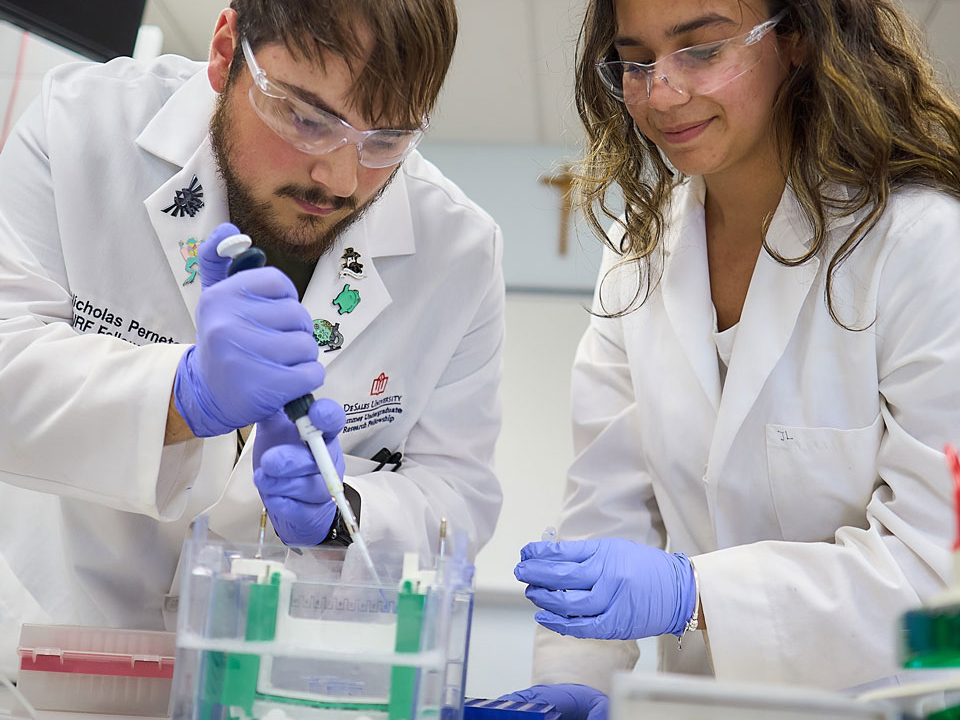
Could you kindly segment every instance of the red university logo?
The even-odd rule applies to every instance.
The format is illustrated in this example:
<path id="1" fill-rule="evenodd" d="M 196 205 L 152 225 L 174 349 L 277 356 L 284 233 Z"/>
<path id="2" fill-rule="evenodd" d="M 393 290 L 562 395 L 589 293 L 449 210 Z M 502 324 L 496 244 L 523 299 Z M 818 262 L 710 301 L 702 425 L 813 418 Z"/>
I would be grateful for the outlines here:
<path id="1" fill-rule="evenodd" d="M 379 376 L 373 380 L 371 388 L 370 395 L 374 396 L 382 394 L 385 390 L 390 377 L 381 372 Z"/>

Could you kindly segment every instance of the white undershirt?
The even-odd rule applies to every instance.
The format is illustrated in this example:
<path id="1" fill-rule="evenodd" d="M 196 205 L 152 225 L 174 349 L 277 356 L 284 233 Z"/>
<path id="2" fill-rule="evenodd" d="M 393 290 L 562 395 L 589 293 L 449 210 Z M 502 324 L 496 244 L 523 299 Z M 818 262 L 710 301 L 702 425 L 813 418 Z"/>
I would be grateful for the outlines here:
<path id="1" fill-rule="evenodd" d="M 713 318 L 713 338 L 717 350 L 721 387 L 721 392 L 724 385 L 727 372 L 735 341 L 738 323 L 721 332 L 718 331 L 716 311 L 714 307 Z"/>

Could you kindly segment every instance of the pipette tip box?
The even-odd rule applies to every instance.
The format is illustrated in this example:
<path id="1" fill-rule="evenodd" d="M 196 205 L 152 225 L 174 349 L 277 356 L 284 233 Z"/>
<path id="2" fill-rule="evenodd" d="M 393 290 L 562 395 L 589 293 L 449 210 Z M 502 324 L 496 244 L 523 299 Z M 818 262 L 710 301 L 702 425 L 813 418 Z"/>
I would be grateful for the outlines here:
<path id="1" fill-rule="evenodd" d="M 35 709 L 148 716 L 168 716 L 174 670 L 175 633 L 93 627 L 23 624 L 18 649 L 19 660 L 18 689 Z"/>

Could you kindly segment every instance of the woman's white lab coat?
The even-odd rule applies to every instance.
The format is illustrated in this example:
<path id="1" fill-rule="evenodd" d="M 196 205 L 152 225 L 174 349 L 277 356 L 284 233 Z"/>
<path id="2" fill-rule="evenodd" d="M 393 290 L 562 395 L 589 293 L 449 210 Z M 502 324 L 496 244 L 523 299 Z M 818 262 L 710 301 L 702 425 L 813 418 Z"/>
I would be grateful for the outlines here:
<path id="1" fill-rule="evenodd" d="M 897 191 L 880 221 L 836 274 L 832 294 L 840 320 L 861 331 L 846 330 L 831 319 L 824 298 L 827 260 L 858 218 L 833 221 L 827 254 L 795 267 L 784 266 L 762 251 L 751 280 L 722 392 L 705 246 L 702 180 L 694 179 L 677 189 L 667 220 L 661 278 L 642 307 L 618 319 L 593 318 L 579 348 L 573 373 L 574 462 L 570 468 L 559 536 L 563 538 L 618 536 L 690 554 L 698 571 L 712 669 L 720 680 L 791 682 L 843 689 L 897 673 L 898 615 L 926 601 L 952 579 L 949 550 L 954 529 L 950 479 L 942 452 L 945 443 L 960 440 L 960 203 L 933 190 Z M 571 640 L 538 628 L 535 681 L 580 681 L 607 689 L 612 669 L 633 666 L 637 643 Z M 790 190 L 786 191 L 769 229 L 768 242 L 787 259 L 803 254 L 811 236 Z M 666 670 L 710 672 L 700 633 L 691 633 L 678 653 L 675 636 L 661 637 L 661 665 Z M 636 265 L 629 265 L 600 283 L 595 309 L 613 313 L 631 303 L 638 285 Z M 609 252 L 600 277 L 615 263 Z"/>
<path id="2" fill-rule="evenodd" d="M 248 444 L 235 469 L 236 435 L 163 447 L 165 420 L 178 359 L 195 336 L 193 313 L 201 288 L 190 263 L 191 248 L 229 215 L 206 132 L 215 99 L 202 65 L 167 55 L 146 69 L 129 60 L 61 67 L 46 78 L 41 99 L 27 113 L 0 156 L 0 291 L 0 508 L 0 654 L 9 663 L 21 621 L 101 624 L 161 629 L 161 606 L 171 586 L 182 540 L 192 517 L 208 511 L 213 532 L 235 539 L 256 539 L 260 500 L 252 483 Z M 500 232 L 494 221 L 416 153 L 408 160 L 382 197 L 319 263 L 302 300 L 314 319 L 339 324 L 342 348 L 320 353 L 328 378 L 318 393 L 345 403 L 349 422 L 341 438 L 349 482 L 362 496 L 361 524 L 370 544 L 435 548 L 441 516 L 470 537 L 474 550 L 491 536 L 502 497 L 491 464 L 499 423 L 503 297 Z M 203 190 L 203 206 L 193 214 L 170 209 L 195 176 Z M 371 458 L 382 448 L 404 453 L 399 471 L 375 471 Z M 355 311 L 341 314 L 333 301 L 347 284 L 362 297 Z M 347 247 L 358 252 L 364 278 L 339 276 Z"/>

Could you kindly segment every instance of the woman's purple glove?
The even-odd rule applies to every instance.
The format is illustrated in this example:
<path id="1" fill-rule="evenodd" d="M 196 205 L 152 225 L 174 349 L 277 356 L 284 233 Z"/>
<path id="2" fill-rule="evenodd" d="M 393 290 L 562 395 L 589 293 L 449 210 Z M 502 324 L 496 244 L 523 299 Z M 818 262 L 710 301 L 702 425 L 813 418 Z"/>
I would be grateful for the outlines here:
<path id="1" fill-rule="evenodd" d="M 524 690 L 501 696 L 500 700 L 527 702 L 553 705 L 561 715 L 561 720 L 606 720 L 608 709 L 608 699 L 606 695 L 591 687 L 578 684 L 555 684 L 553 685 L 536 685 Z"/>
<path id="2" fill-rule="evenodd" d="M 235 225 L 227 223 L 217 227 L 199 248 L 198 255 L 203 287 L 196 311 L 197 341 L 181 358 L 174 383 L 174 401 L 177 409 L 196 437 L 209 437 L 224 434 L 262 420 L 281 409 L 286 403 L 319 387 L 324 381 L 324 367 L 318 360 L 318 348 L 313 333 L 313 322 L 308 312 L 299 302 L 296 288 L 288 277 L 274 267 L 250 269 L 226 278 L 230 258 L 219 258 L 215 246 L 225 238 L 239 232 Z"/>
<path id="3" fill-rule="evenodd" d="M 542 610 L 534 616 L 541 625 L 560 634 L 584 638 L 613 639 L 636 639 L 669 633 L 680 635 L 695 610 L 696 586 L 691 562 L 684 554 L 670 554 L 656 548 L 619 538 L 607 538 L 596 540 L 528 543 L 521 551 L 521 561 L 515 568 L 516 579 L 529 584 L 525 595 Z"/>
<path id="4" fill-rule="evenodd" d="M 299 546 L 311 546 L 320 543 L 328 535 L 337 508 L 328 491 L 310 450 L 300 438 L 297 428 L 283 412 L 279 412 L 258 424 L 253 449 L 254 480 L 276 533 L 285 544 Z M 344 460 L 338 437 L 345 424 L 346 419 L 343 407 L 332 400 L 319 398 L 309 408 L 309 417 L 314 426 L 322 432 L 327 449 L 342 479 L 344 472 Z"/>

